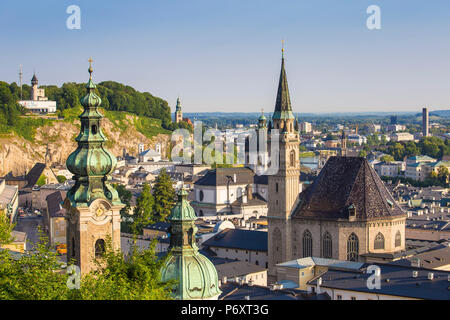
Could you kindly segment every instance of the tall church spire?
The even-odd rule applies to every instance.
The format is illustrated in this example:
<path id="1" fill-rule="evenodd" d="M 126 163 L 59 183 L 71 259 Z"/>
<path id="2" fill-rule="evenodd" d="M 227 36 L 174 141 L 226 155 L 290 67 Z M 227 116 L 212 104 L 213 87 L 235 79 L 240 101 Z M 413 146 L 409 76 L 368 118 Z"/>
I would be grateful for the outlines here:
<path id="1" fill-rule="evenodd" d="M 110 173 L 114 170 L 117 160 L 109 151 L 104 148 L 104 144 L 107 140 L 101 129 L 101 120 L 103 116 L 98 109 L 101 103 L 101 99 L 95 92 L 96 86 L 92 79 L 92 59 L 89 59 L 89 80 L 86 86 L 87 93 L 80 101 L 84 109 L 79 117 L 81 124 L 80 132 L 76 139 L 78 146 L 76 150 L 69 155 L 66 162 L 67 168 L 74 176 L 75 184 L 68 192 L 63 206 L 67 211 L 66 241 L 67 245 L 67 261 L 73 260 L 76 265 L 80 267 L 81 273 L 85 274 L 98 267 L 93 259 L 104 257 L 107 241 L 110 241 L 112 249 L 116 251 L 120 250 L 120 211 L 124 206 L 121 202 L 117 192 L 108 182 Z"/>
<path id="2" fill-rule="evenodd" d="M 293 119 L 294 117 L 292 111 L 287 78 L 285 68 L 284 47 L 283 43 L 282 54 L 282 60 L 281 69 L 278 88 L 276 101 L 274 114 L 273 115 L 273 119 Z"/>
<path id="3" fill-rule="evenodd" d="M 81 123 L 81 129 L 79 135 L 74 139 L 78 142 L 78 147 L 68 158 L 66 163 L 69 171 L 74 174 L 75 184 L 67 194 L 73 206 L 88 206 L 91 202 L 97 198 L 102 198 L 110 201 L 114 204 L 121 205 L 121 203 L 116 190 L 107 182 L 108 176 L 115 168 L 117 160 L 109 151 L 104 148 L 104 144 L 107 140 L 102 131 L 100 126 L 103 115 L 97 110 L 101 103 L 101 99 L 95 92 L 96 86 L 92 79 L 92 60 L 89 58 L 90 66 L 88 70 L 90 75 L 89 80 L 86 86 L 88 92 L 80 101 L 84 109 L 83 113 L 79 116 Z"/>

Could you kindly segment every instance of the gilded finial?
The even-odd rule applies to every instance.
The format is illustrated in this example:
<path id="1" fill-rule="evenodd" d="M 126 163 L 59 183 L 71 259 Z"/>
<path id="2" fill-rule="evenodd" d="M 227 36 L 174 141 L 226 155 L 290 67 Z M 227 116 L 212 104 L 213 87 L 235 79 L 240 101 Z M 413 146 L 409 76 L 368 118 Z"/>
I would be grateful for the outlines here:
<path id="1" fill-rule="evenodd" d="M 90 78 L 92 76 L 93 68 L 92 69 L 92 64 L 93 60 L 91 56 L 88 60 L 89 64 L 89 68 L 88 70 L 90 74 Z"/>
<path id="2" fill-rule="evenodd" d="M 283 38 L 282 43 L 282 55 L 284 59 L 284 55 L 285 49 L 284 47 L 285 41 Z"/>

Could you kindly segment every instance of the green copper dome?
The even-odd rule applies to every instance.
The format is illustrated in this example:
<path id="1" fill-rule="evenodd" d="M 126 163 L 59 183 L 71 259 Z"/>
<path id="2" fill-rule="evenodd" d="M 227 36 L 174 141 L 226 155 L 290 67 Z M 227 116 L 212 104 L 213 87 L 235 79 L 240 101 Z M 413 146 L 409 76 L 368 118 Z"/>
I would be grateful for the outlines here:
<path id="1" fill-rule="evenodd" d="M 197 230 L 195 223 L 196 216 L 194 211 L 187 200 L 187 191 L 181 190 L 178 194 L 178 201 L 172 210 L 171 214 L 168 219 L 171 223 L 170 232 L 170 238 L 169 255 L 164 265 L 161 270 L 161 277 L 162 281 L 176 280 L 176 284 L 173 294 L 174 298 L 182 300 L 211 299 L 217 299 L 221 292 L 218 286 L 218 277 L 216 269 L 210 260 L 206 257 L 198 252 L 198 248 L 196 244 L 195 237 Z"/>
<path id="2" fill-rule="evenodd" d="M 69 155 L 66 164 L 69 171 L 74 174 L 75 185 L 69 191 L 67 195 L 73 206 L 87 206 L 94 200 L 98 198 L 103 198 L 108 200 L 115 204 L 121 204 L 116 190 L 107 182 L 109 174 L 115 169 L 117 162 L 116 158 L 107 150 L 103 146 L 107 139 L 102 132 L 100 125 L 103 117 L 97 108 L 101 103 L 101 99 L 95 92 L 96 87 L 92 80 L 92 68 L 91 65 L 89 69 L 90 77 L 86 86 L 88 93 L 80 101 L 84 109 L 83 113 L 79 116 L 81 123 L 81 129 L 79 134 L 76 138 L 78 145 L 77 149 Z"/>

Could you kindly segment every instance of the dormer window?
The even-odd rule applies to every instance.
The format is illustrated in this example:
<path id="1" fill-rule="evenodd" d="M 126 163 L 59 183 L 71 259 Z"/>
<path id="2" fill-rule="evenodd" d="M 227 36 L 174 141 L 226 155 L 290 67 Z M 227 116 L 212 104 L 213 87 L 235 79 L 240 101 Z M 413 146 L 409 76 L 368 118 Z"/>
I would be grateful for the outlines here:
<path id="1" fill-rule="evenodd" d="M 354 221 L 356 218 L 356 208 L 352 203 L 348 208 L 349 219 L 350 221 Z"/>

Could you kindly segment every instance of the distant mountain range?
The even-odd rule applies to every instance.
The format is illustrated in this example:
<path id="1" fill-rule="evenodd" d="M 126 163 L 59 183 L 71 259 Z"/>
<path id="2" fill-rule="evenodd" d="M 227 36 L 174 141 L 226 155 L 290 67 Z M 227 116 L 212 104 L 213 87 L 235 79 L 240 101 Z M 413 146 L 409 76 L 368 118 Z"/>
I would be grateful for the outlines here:
<path id="1" fill-rule="evenodd" d="M 372 116 L 379 117 L 384 117 L 393 115 L 404 116 L 412 116 L 420 114 L 416 112 L 337 112 L 335 113 L 294 113 L 294 115 L 300 117 L 298 118 L 313 117 L 317 118 L 324 117 L 335 117 L 339 118 L 346 117 L 368 117 Z M 184 113 L 185 116 L 191 119 L 210 119 L 214 118 L 218 119 L 223 118 L 257 118 L 262 114 L 259 112 L 251 112 L 247 113 L 243 112 L 196 112 L 192 113 Z M 440 117 L 449 118 L 450 116 L 450 110 L 436 110 L 434 111 L 430 111 L 430 116 L 436 116 Z M 270 117 L 272 113 L 268 112 L 269 113 L 265 113 L 266 117 Z"/>

